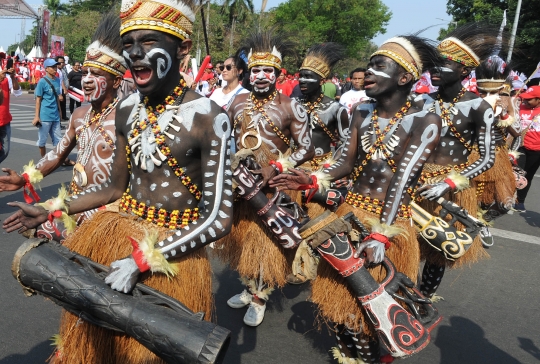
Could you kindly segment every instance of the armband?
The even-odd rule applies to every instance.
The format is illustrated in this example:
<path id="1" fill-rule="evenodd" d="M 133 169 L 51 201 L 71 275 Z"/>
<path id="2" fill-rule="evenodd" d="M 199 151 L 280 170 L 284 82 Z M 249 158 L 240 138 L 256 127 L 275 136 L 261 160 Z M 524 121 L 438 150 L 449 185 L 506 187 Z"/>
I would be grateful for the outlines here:
<path id="1" fill-rule="evenodd" d="M 453 191 L 461 191 L 469 187 L 469 180 L 454 170 L 452 170 L 444 181 L 446 183 L 451 187 Z"/>
<path id="2" fill-rule="evenodd" d="M 76 221 L 71 218 L 68 213 L 68 208 L 66 204 L 66 201 L 68 197 L 68 193 L 65 187 L 62 185 L 60 189 L 57 197 L 48 200 L 43 203 L 38 203 L 37 205 L 42 207 L 49 212 L 48 218 L 56 233 L 60 236 L 60 233 L 57 228 L 53 222 L 57 219 L 61 220 L 65 227 L 67 232 L 69 233 L 73 232 L 76 226 Z"/>
<path id="3" fill-rule="evenodd" d="M 386 250 L 390 248 L 391 244 L 391 243 L 388 237 L 382 234 L 378 233 L 370 233 L 366 238 L 365 237 L 363 241 L 368 241 L 366 240 L 372 239 L 384 244 Z"/>
<path id="4" fill-rule="evenodd" d="M 163 273 L 168 277 L 175 276 L 178 271 L 176 265 L 169 263 L 161 251 L 155 247 L 158 239 L 158 232 L 154 230 L 150 232 L 147 231 L 144 238 L 140 243 L 131 237 L 128 238 L 133 248 L 132 256 L 140 271 L 143 272 L 150 270 L 153 272 L 159 272 Z"/>
<path id="5" fill-rule="evenodd" d="M 25 202 L 29 204 L 33 201 L 38 202 L 41 200 L 34 188 L 33 184 L 39 183 L 43 178 L 42 172 L 35 168 L 33 161 L 31 161 L 23 167 L 23 173 L 21 176 L 25 179 L 25 184 L 23 187 L 23 195 Z"/>

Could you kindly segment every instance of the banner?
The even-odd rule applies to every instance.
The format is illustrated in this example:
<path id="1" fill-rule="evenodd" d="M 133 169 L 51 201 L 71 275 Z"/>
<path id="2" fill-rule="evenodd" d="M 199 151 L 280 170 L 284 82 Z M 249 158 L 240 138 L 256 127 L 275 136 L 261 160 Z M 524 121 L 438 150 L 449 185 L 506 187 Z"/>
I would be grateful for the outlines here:
<path id="1" fill-rule="evenodd" d="M 43 13 L 42 37 L 42 42 L 41 46 L 44 57 L 46 57 L 49 52 L 49 39 L 50 13 L 48 10 L 44 10 Z"/>
<path id="2" fill-rule="evenodd" d="M 55 58 L 57 56 L 64 56 L 64 46 L 65 38 L 63 37 L 58 36 L 54 35 L 51 35 L 51 47 L 50 56 L 51 58 Z"/>

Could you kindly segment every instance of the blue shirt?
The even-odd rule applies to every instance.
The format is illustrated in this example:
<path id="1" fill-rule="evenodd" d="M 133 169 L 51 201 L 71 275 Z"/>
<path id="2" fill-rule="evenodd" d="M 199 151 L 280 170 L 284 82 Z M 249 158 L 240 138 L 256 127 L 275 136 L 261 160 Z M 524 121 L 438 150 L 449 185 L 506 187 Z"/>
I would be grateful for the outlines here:
<path id="1" fill-rule="evenodd" d="M 49 84 L 45 79 L 46 78 L 41 78 L 38 83 L 35 90 L 35 95 L 42 98 L 39 117 L 42 122 L 60 122 L 60 117 L 57 103 L 56 98 Z M 53 84 L 56 91 L 57 95 L 61 95 L 61 87 L 59 78 L 52 79 L 47 76 L 44 76 Z"/>

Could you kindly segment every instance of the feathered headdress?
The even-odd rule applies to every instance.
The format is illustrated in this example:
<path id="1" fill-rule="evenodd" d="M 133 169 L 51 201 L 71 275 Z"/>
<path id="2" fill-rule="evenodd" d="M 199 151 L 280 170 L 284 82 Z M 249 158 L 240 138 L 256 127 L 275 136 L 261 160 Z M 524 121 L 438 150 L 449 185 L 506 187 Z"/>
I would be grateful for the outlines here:
<path id="1" fill-rule="evenodd" d="M 118 34 L 120 26 L 120 19 L 112 13 L 104 15 L 93 36 L 91 45 L 86 50 L 86 54 L 83 66 L 88 67 L 96 67 L 106 71 L 116 76 L 122 76 L 126 71 L 127 65 L 122 55 L 123 44 Z"/>
<path id="2" fill-rule="evenodd" d="M 414 76 L 415 81 L 419 79 L 424 71 L 441 64 L 441 58 L 431 41 L 425 38 L 412 35 L 394 37 L 388 40 L 381 45 L 378 50 L 373 53 L 370 58 L 379 55 L 385 56 L 392 59 L 406 70 Z"/>
<path id="3" fill-rule="evenodd" d="M 122 0 L 120 17 L 121 21 L 120 34 L 121 35 L 132 30 L 156 30 L 170 34 L 184 40 L 189 38 L 193 30 L 193 24 L 198 6 L 194 0 Z"/>
<path id="4" fill-rule="evenodd" d="M 251 33 L 242 43 L 244 45 L 242 48 L 248 56 L 248 67 L 249 69 L 255 66 L 272 66 L 280 70 L 283 57 L 292 53 L 292 44 L 284 39 L 287 37 L 273 29 L 269 29 L 265 30 L 258 30 Z"/>
<path id="5" fill-rule="evenodd" d="M 484 60 L 493 54 L 494 47 L 498 44 L 498 39 L 499 33 L 498 29 L 491 26 L 476 23 L 472 23 L 458 27 L 447 35 L 449 36 L 442 41 L 437 48 L 444 58 L 457 62 L 469 67 L 476 67 Z M 500 36 L 505 39 L 505 35 L 503 32 Z M 507 43 L 503 41 L 502 44 Z"/>
<path id="6" fill-rule="evenodd" d="M 300 68 L 300 70 L 304 69 L 312 71 L 324 78 L 328 77 L 332 68 L 339 60 L 343 58 L 344 50 L 342 46 L 336 43 L 329 42 L 312 46 L 307 52 L 306 56 Z"/>

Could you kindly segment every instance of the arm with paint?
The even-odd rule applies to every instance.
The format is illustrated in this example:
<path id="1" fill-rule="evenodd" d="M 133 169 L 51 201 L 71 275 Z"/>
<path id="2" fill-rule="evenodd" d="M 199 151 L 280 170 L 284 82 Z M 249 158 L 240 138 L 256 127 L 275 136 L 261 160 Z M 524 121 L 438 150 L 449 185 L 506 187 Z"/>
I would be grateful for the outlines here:
<path id="1" fill-rule="evenodd" d="M 348 137 L 335 154 L 338 158 L 334 164 L 328 168 L 317 172 L 310 176 L 303 171 L 298 169 L 291 169 L 285 174 L 281 174 L 275 177 L 270 181 L 269 186 L 273 188 L 297 190 L 298 189 L 307 189 L 312 190 L 314 195 L 317 189 L 322 193 L 329 186 L 330 182 L 337 180 L 350 174 L 354 168 L 357 156 L 358 140 L 358 132 L 357 128 L 363 119 L 359 111 L 355 112 Z"/>
<path id="2" fill-rule="evenodd" d="M 487 102 L 483 101 L 480 107 L 476 110 L 472 110 L 472 115 L 475 122 L 477 139 L 478 151 L 480 155 L 479 159 L 463 170 L 460 174 L 469 180 L 473 179 L 493 166 L 495 158 L 495 134 L 493 126 L 494 126 L 494 113 L 492 108 Z"/>
<path id="3" fill-rule="evenodd" d="M 73 196 L 68 200 L 64 201 L 66 212 L 71 215 L 94 209 L 112 202 L 120 198 L 128 186 L 129 178 L 126 149 L 127 143 L 122 127 L 126 124 L 127 117 L 132 109 L 127 107 L 122 109 L 121 106 L 117 108 L 116 119 L 116 149 L 112 156 L 111 171 L 111 176 L 101 185 L 96 186 L 86 190 L 77 195 Z M 13 202 L 8 205 L 21 208 L 19 210 L 4 221 L 3 227 L 8 233 L 17 230 L 21 232 L 38 226 L 48 220 L 49 211 L 42 208 L 18 202 Z"/>
<path id="4" fill-rule="evenodd" d="M 444 181 L 431 185 L 425 185 L 418 189 L 420 196 L 429 200 L 435 200 L 444 195 L 451 190 L 460 191 L 469 187 L 469 180 L 479 175 L 488 169 L 493 165 L 495 154 L 495 146 L 494 119 L 493 110 L 489 104 L 483 100 L 479 100 L 481 105 L 475 110 L 471 110 L 472 116 L 476 131 L 478 147 L 480 158 L 459 173 L 452 171 Z M 472 149 L 472 142 L 468 142 L 470 146 Z"/>
<path id="5" fill-rule="evenodd" d="M 65 160 L 76 145 L 75 130 L 73 123 L 74 117 L 72 117 L 68 128 L 60 141 L 55 148 L 48 153 L 34 166 L 32 162 L 25 166 L 23 175 L 20 175 L 16 172 L 8 168 L 4 168 L 1 170 L 9 175 L 0 177 L 0 191 L 14 191 L 24 187 L 28 183 L 34 184 L 39 182 L 45 177 L 57 169 Z M 79 109 L 77 109 L 74 114 L 75 115 Z M 29 177 L 32 181 L 28 180 Z"/>
<path id="6" fill-rule="evenodd" d="M 300 103 L 293 99 L 291 99 L 290 105 L 292 112 L 292 116 L 289 128 L 291 136 L 297 148 L 289 157 L 289 161 L 295 166 L 300 165 L 314 157 L 315 153 L 315 149 L 312 144 L 311 129 L 306 112 Z"/>
<path id="7" fill-rule="evenodd" d="M 345 142 L 347 138 L 349 133 L 350 121 L 348 113 L 346 108 L 340 105 L 336 116 L 337 120 L 338 132 L 339 144 L 341 145 Z"/>
<path id="8" fill-rule="evenodd" d="M 230 145 L 231 127 L 229 119 L 226 114 L 220 113 L 216 116 L 212 115 L 212 128 L 209 133 L 207 128 L 199 133 L 201 149 L 201 166 L 204 202 L 206 209 L 199 219 L 182 229 L 176 231 L 173 235 L 158 243 L 156 234 L 151 234 L 141 242 L 131 239 L 134 249 L 132 256 L 111 263 L 112 270 L 105 280 L 114 289 L 125 292 L 129 292 L 136 282 L 139 274 L 146 271 L 159 272 L 169 275 L 175 275 L 174 266 L 168 263 L 168 259 L 178 259 L 197 250 L 229 233 L 232 225 L 232 174 L 230 160 Z"/>

